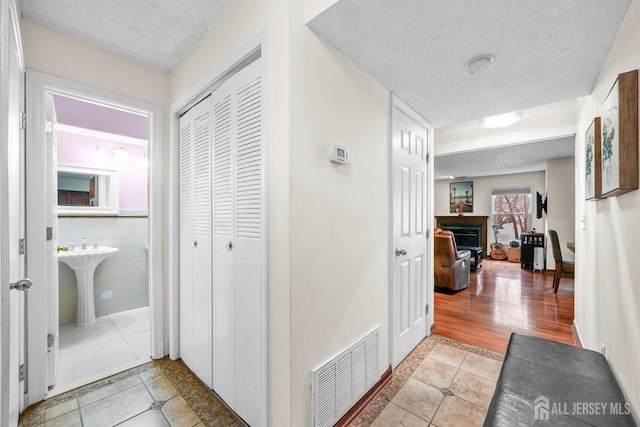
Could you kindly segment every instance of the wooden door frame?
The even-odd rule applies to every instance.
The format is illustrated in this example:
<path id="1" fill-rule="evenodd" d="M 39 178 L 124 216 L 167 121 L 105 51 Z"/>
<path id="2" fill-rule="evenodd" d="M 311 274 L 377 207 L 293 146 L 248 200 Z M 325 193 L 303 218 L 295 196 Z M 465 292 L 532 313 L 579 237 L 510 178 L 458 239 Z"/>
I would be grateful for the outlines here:
<path id="1" fill-rule="evenodd" d="M 163 273 L 162 184 L 163 179 L 162 168 L 162 107 L 36 71 L 27 69 L 26 89 L 27 127 L 27 203 L 44 199 L 45 183 L 45 155 L 44 150 L 45 134 L 42 130 L 45 118 L 44 101 L 46 93 L 65 95 L 139 114 L 148 115 L 150 123 L 148 180 L 149 184 L 148 215 L 149 255 L 148 259 L 151 344 L 151 357 L 160 358 L 164 356 L 164 319 Z M 27 315 L 29 319 L 40 319 L 47 309 L 46 272 L 42 267 L 41 259 L 46 259 L 46 241 L 43 235 L 47 226 L 45 217 L 39 209 L 27 209 L 27 236 L 28 242 L 27 265 L 32 266 L 28 273 L 35 285 L 31 288 Z M 27 361 L 31 373 L 28 377 L 28 406 L 45 398 L 47 394 L 46 362 L 47 358 L 46 322 L 44 327 L 40 324 L 28 326 L 28 348 Z"/>
<path id="2" fill-rule="evenodd" d="M 238 50 L 218 68 L 206 76 L 185 94 L 171 104 L 169 116 L 170 139 L 169 166 L 169 203 L 170 209 L 168 214 L 169 232 L 167 239 L 169 254 L 168 276 L 169 286 L 169 357 L 173 360 L 180 358 L 180 269 L 179 182 L 180 171 L 179 164 L 179 117 L 210 94 L 231 76 L 259 57 L 262 58 L 264 89 L 264 102 L 263 186 L 263 213 L 262 225 L 264 232 L 262 247 L 263 260 L 262 267 L 262 284 L 265 291 L 261 303 L 263 315 L 261 334 L 264 354 L 262 356 L 263 388 L 263 425 L 268 425 L 268 377 L 268 300 L 269 289 L 268 285 L 269 245 L 268 224 L 269 176 L 270 94 L 270 29 L 266 28 Z"/>
<path id="3" fill-rule="evenodd" d="M 433 211 L 434 195 L 434 175 L 433 166 L 434 130 L 430 124 L 396 95 L 391 93 L 389 149 L 389 174 L 390 196 L 389 200 L 390 218 L 391 250 L 389 256 L 390 261 L 389 292 L 390 307 L 389 324 L 389 359 L 394 370 L 402 360 L 394 360 L 394 334 L 395 302 L 394 297 L 395 257 L 394 248 L 397 248 L 394 233 L 394 224 L 393 169 L 394 165 L 393 140 L 395 126 L 394 119 L 394 110 L 396 109 L 403 113 L 420 125 L 427 129 L 427 173 L 425 189 L 428 193 L 424 199 L 426 204 L 427 230 L 427 252 L 426 287 L 427 303 L 429 308 L 426 321 L 427 325 L 425 336 L 429 336 L 434 322 L 434 267 L 433 230 L 435 223 Z"/>

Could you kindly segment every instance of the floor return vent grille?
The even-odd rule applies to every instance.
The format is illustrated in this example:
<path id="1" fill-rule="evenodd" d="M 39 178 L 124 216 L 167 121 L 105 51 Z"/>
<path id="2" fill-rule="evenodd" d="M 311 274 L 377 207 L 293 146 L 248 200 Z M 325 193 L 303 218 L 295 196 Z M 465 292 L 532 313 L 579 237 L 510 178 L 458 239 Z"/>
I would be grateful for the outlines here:
<path id="1" fill-rule="evenodd" d="M 312 427 L 331 427 L 375 384 L 379 381 L 378 364 L 379 331 L 378 327 L 322 366 L 312 371 Z"/>

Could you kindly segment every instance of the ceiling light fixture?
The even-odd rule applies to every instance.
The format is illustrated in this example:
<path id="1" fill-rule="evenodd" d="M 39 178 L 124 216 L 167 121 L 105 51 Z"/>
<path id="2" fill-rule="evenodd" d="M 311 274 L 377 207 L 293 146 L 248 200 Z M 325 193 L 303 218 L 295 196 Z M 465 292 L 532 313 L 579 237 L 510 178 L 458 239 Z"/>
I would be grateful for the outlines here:
<path id="1" fill-rule="evenodd" d="M 124 147 L 120 146 L 112 150 L 112 155 L 118 160 L 123 162 L 127 162 L 130 161 L 130 156 L 129 154 Z"/>
<path id="2" fill-rule="evenodd" d="M 483 54 L 472 58 L 466 62 L 465 66 L 468 72 L 473 75 L 480 75 L 489 73 L 493 66 L 495 56 L 488 54 Z"/>
<path id="3" fill-rule="evenodd" d="M 148 168 L 149 164 L 148 160 L 146 156 L 146 153 L 143 153 L 143 157 L 139 158 L 136 159 L 136 164 L 140 167 L 144 168 Z"/>
<path id="4" fill-rule="evenodd" d="M 521 120 L 523 112 L 521 109 L 520 111 L 516 111 L 482 118 L 479 121 L 480 125 L 485 128 L 497 128 L 509 126 L 516 123 Z"/>
<path id="5" fill-rule="evenodd" d="M 93 153 L 92 158 L 93 162 L 101 164 L 106 162 L 108 160 L 108 156 L 107 152 L 103 151 L 100 150 L 99 145 L 97 145 L 95 150 Z"/>

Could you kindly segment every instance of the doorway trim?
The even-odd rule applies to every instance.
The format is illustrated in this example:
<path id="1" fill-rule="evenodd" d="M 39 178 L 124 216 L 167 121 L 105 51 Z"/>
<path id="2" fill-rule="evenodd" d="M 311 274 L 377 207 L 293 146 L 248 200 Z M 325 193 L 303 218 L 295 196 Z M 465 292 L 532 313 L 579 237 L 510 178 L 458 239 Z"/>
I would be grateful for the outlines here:
<path id="1" fill-rule="evenodd" d="M 412 108 L 394 93 L 391 93 L 391 105 L 389 118 L 391 125 L 389 129 L 389 181 L 391 197 L 389 202 L 390 222 L 390 234 L 391 250 L 389 256 L 390 263 L 389 294 L 390 307 L 389 326 L 390 333 L 389 346 L 389 359 L 394 370 L 402 360 L 394 360 L 394 332 L 395 304 L 393 292 L 394 280 L 394 267 L 396 255 L 393 251 L 396 246 L 394 231 L 393 180 L 393 133 L 395 124 L 393 118 L 395 109 L 399 110 L 427 130 L 426 158 L 427 164 L 427 172 L 425 189 L 428 193 L 425 198 L 427 223 L 426 238 L 426 255 L 428 259 L 426 273 L 426 291 L 428 310 L 426 321 L 427 326 L 424 337 L 431 335 L 434 319 L 434 265 L 433 230 L 435 226 L 435 221 L 433 208 L 434 202 L 434 178 L 433 163 L 434 141 L 434 128 Z"/>
<path id="2" fill-rule="evenodd" d="M 261 302 L 263 316 L 261 333 L 263 353 L 262 357 L 263 387 L 263 406 L 262 411 L 263 425 L 268 425 L 268 409 L 269 403 L 268 384 L 268 358 L 269 350 L 268 346 L 269 254 L 269 169 L 270 124 L 270 108 L 271 103 L 270 86 L 271 79 L 270 66 L 270 28 L 263 30 L 237 50 L 231 56 L 212 72 L 208 74 L 183 95 L 171 104 L 169 115 L 170 140 L 169 145 L 169 207 L 168 216 L 169 230 L 167 238 L 168 253 L 169 347 L 169 357 L 173 360 L 180 358 L 180 247 L 179 178 L 180 174 L 179 159 L 179 117 L 209 95 L 229 78 L 258 58 L 262 58 L 262 73 L 264 84 L 264 114 L 263 175 L 263 209 L 264 213 L 262 227 L 265 234 L 262 244 L 263 261 L 262 278 L 265 296 Z"/>
<path id="3" fill-rule="evenodd" d="M 12 290 L 9 285 L 12 281 L 26 278 L 24 258 L 18 251 L 18 243 L 13 238 L 24 238 L 24 148 L 25 132 L 16 120 L 24 110 L 24 101 L 23 97 L 25 64 L 23 52 L 18 11 L 14 0 L 0 0 L 0 139 L 2 146 L 0 150 L 0 190 L 2 197 L 0 204 L 0 281 L 2 288 L 0 292 L 0 426 L 5 427 L 17 424 L 19 414 L 26 406 L 23 394 L 24 382 L 19 380 L 19 365 L 23 363 L 24 351 L 24 304 L 27 299 L 26 292 Z M 17 208 L 19 229 L 8 234 L 8 226 L 16 226 L 10 218 Z M 18 81 L 19 97 L 12 96 L 10 89 L 15 89 L 14 71 Z M 19 165 L 11 165 L 17 154 Z M 12 205 L 18 195 L 18 206 Z M 15 138 L 14 145 L 9 144 Z"/>
<path id="4" fill-rule="evenodd" d="M 27 361 L 29 368 L 27 406 L 44 399 L 47 394 L 46 374 L 47 358 L 46 316 L 41 315 L 47 311 L 46 271 L 42 268 L 42 260 L 46 258 L 46 241 L 45 232 L 47 225 L 42 211 L 28 207 L 44 199 L 45 177 L 45 134 L 42 130 L 45 122 L 45 93 L 69 96 L 134 113 L 148 115 L 150 120 L 148 186 L 148 220 L 149 254 L 148 262 L 151 341 L 151 358 L 160 358 L 164 356 L 163 280 L 162 179 L 162 107 L 36 71 L 27 69 L 26 88 L 27 130 L 26 154 L 27 172 L 27 271 L 34 284 L 29 294 L 28 319 L 35 319 L 39 323 L 27 325 L 28 337 L 28 348 Z"/>

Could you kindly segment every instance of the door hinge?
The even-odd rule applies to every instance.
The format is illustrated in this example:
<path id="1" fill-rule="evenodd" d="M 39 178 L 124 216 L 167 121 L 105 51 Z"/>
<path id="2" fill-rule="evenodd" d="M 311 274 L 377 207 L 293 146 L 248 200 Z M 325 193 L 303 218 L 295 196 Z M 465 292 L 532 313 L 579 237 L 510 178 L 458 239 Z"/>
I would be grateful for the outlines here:
<path id="1" fill-rule="evenodd" d="M 21 238 L 19 241 L 19 253 L 20 255 L 24 255 L 26 252 L 26 240 L 25 238 Z"/>
<path id="2" fill-rule="evenodd" d="M 430 159 L 430 156 L 427 152 L 426 157 L 426 163 L 429 163 Z"/>
<path id="3" fill-rule="evenodd" d="M 54 126 L 53 121 L 47 119 L 46 121 L 45 119 L 45 133 L 48 134 L 52 133 L 53 132 L 53 128 Z"/>
<path id="4" fill-rule="evenodd" d="M 46 227 L 46 241 L 50 241 L 53 240 L 53 228 L 51 227 Z"/>
<path id="5" fill-rule="evenodd" d="M 19 122 L 19 128 L 22 129 L 26 129 L 26 113 L 22 112 L 20 113 Z"/>
<path id="6" fill-rule="evenodd" d="M 48 348 L 50 348 L 54 346 L 54 335 L 53 333 L 49 333 L 47 336 L 47 344 Z"/>
<path id="7" fill-rule="evenodd" d="M 425 312 L 428 316 L 429 312 L 429 305 L 427 304 L 425 308 Z"/>
<path id="8" fill-rule="evenodd" d="M 26 377 L 26 366 L 25 364 L 21 364 L 19 367 L 19 381 L 24 381 Z"/>

